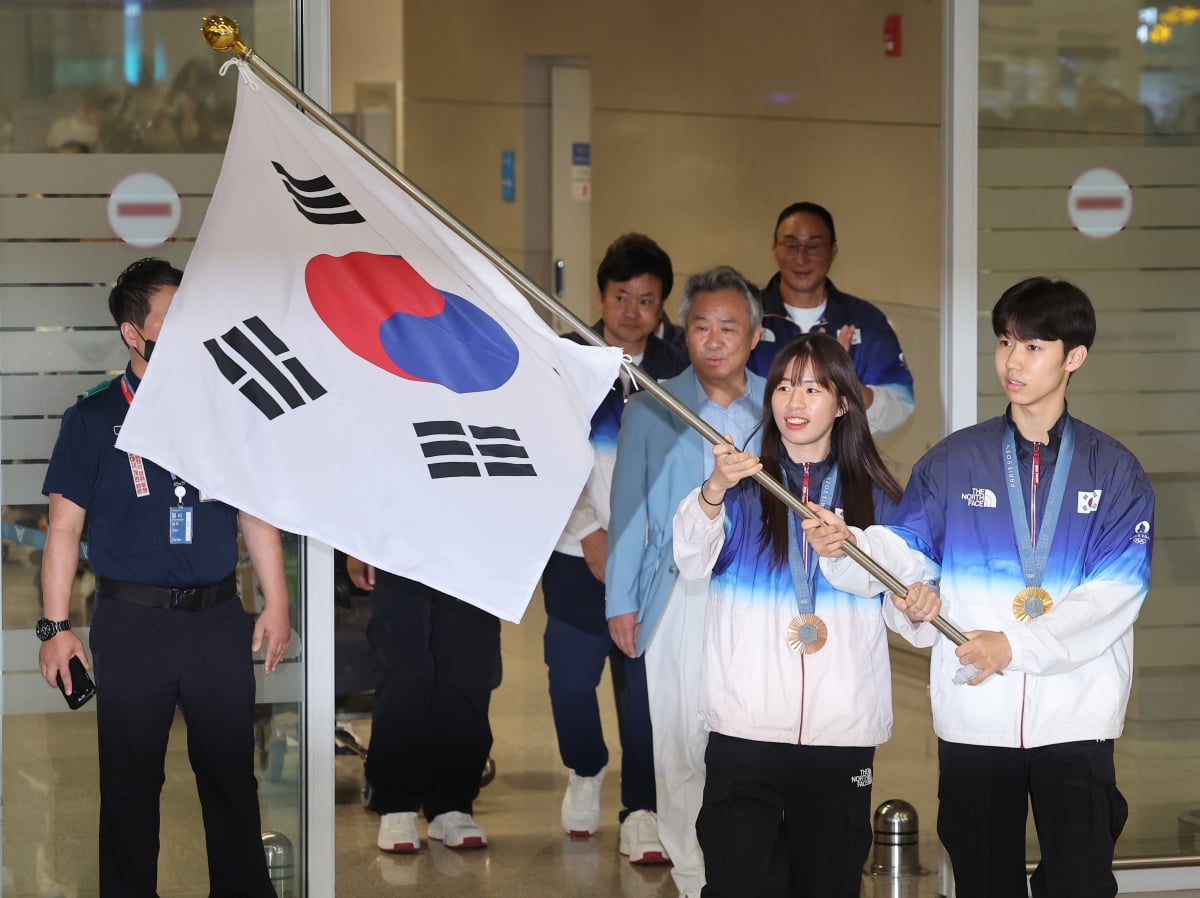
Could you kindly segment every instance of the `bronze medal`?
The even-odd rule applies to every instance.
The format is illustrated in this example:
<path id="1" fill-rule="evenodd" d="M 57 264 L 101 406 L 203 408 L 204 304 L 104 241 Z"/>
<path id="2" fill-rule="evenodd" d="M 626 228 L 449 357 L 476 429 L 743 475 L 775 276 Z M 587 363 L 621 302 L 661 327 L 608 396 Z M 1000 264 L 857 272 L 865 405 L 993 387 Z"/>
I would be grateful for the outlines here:
<path id="1" fill-rule="evenodd" d="M 1013 602 L 1013 613 L 1017 620 L 1024 622 L 1037 618 L 1050 610 L 1053 606 L 1053 599 L 1047 591 L 1038 586 L 1029 586 L 1016 593 Z"/>
<path id="2" fill-rule="evenodd" d="M 811 654 L 817 652 L 826 644 L 828 636 L 827 627 L 824 621 L 814 614 L 802 614 L 792 619 L 788 626 L 786 638 L 789 646 L 792 650 L 802 654 Z"/>

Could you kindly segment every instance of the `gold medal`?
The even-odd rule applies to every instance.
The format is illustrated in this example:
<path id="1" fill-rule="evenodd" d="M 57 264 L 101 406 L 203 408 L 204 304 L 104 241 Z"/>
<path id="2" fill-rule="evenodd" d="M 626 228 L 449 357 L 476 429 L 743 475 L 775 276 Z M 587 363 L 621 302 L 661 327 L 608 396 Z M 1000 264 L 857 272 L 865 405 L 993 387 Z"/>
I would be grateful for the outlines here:
<path id="1" fill-rule="evenodd" d="M 1053 599 L 1047 591 L 1037 586 L 1029 586 L 1019 591 L 1015 596 L 1013 602 L 1013 614 L 1019 621 L 1024 622 L 1037 618 L 1050 610 L 1053 606 Z"/>
<path id="2" fill-rule="evenodd" d="M 802 614 L 792 619 L 788 626 L 786 638 L 789 646 L 792 650 L 802 654 L 811 654 L 820 650 L 826 643 L 828 634 L 825 622 L 819 617 L 814 614 Z"/>

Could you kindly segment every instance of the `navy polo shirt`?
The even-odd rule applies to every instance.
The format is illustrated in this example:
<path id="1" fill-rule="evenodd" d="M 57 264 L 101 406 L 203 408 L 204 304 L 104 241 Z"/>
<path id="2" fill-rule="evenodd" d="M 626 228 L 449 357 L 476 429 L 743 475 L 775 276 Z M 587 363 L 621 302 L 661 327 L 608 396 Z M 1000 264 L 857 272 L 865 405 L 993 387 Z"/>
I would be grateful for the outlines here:
<path id="1" fill-rule="evenodd" d="M 149 494 L 138 497 L 129 455 L 113 445 L 128 408 L 119 376 L 105 387 L 81 398 L 64 415 L 43 486 L 43 494 L 58 493 L 85 509 L 90 563 L 96 574 L 119 580 L 166 587 L 199 587 L 218 583 L 234 571 L 238 560 L 237 510 L 221 502 L 200 500 L 197 488 L 187 483 L 181 505 L 193 508 L 193 528 L 191 544 L 170 544 L 170 508 L 179 504 L 172 475 L 151 461 L 142 459 Z M 136 391 L 139 381 L 128 368 L 125 375 L 132 390 Z"/>

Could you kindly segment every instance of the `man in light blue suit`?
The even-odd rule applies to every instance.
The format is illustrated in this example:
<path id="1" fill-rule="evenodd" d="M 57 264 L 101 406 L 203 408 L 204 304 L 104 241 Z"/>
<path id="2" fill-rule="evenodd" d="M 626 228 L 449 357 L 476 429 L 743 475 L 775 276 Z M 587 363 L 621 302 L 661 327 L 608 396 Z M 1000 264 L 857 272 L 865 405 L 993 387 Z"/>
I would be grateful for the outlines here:
<path id="1" fill-rule="evenodd" d="M 606 583 L 606 611 L 613 642 L 631 658 L 644 653 L 652 723 L 660 840 L 675 864 L 671 873 L 682 896 L 698 896 L 704 884 L 703 859 L 695 834 L 695 821 L 702 799 L 707 735 L 697 717 L 700 656 L 708 582 L 679 579 L 672 555 L 672 518 L 681 500 L 710 474 L 714 459 L 707 441 L 653 397 L 641 393 L 630 400 L 623 417 L 613 478 Z M 662 385 L 721 434 L 740 447 L 752 439 L 762 411 L 764 380 L 744 367 L 762 331 L 762 307 L 752 287 L 732 268 L 720 267 L 688 279 L 680 308 L 691 367 Z"/>

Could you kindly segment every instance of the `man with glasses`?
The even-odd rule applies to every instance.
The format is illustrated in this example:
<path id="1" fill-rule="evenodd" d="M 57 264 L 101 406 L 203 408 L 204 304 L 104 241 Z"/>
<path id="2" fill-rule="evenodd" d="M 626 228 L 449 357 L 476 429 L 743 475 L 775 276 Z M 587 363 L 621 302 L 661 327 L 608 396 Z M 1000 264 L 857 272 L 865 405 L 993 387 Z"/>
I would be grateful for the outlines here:
<path id="1" fill-rule="evenodd" d="M 747 367 L 765 377 L 776 352 L 798 335 L 817 330 L 837 337 L 850 354 L 862 385 L 868 420 L 873 435 L 880 436 L 898 429 L 914 411 L 913 381 L 897 337 L 885 315 L 871 303 L 838 290 L 827 276 L 838 251 L 833 216 L 823 207 L 807 201 L 790 205 L 778 215 L 772 246 L 778 270 L 762 293 L 764 316 L 762 337 Z"/>

